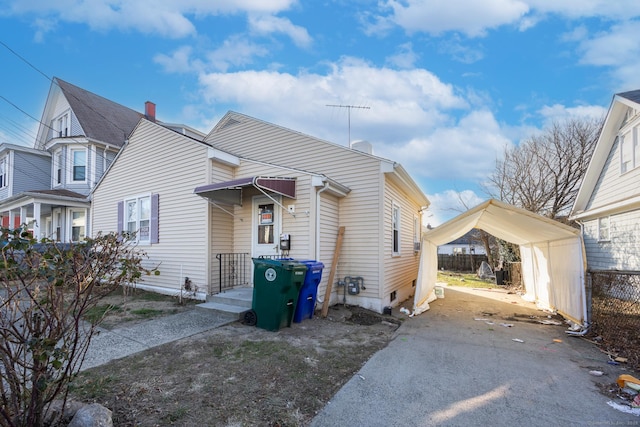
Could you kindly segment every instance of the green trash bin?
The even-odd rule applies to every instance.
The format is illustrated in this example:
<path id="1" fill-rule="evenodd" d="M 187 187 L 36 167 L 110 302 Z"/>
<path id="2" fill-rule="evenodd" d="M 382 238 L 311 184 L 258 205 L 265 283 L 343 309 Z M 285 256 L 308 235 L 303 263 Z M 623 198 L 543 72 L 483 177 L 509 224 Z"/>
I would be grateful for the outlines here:
<path id="1" fill-rule="evenodd" d="M 254 268 L 254 282 L 252 311 L 245 315 L 245 321 L 249 316 L 249 324 L 253 323 L 259 328 L 277 332 L 281 326 L 291 326 L 292 319 L 295 312 L 299 293 L 305 278 L 307 266 L 296 261 L 288 260 L 253 258 Z"/>

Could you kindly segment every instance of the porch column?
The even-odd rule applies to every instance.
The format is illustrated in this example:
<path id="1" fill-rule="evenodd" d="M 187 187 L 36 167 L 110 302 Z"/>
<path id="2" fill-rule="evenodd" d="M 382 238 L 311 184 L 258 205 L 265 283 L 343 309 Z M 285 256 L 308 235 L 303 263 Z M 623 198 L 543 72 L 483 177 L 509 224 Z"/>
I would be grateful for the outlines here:
<path id="1" fill-rule="evenodd" d="M 28 211 L 26 206 L 21 206 L 20 209 L 20 225 L 25 224 L 27 223 L 27 219 Z"/>
<path id="2" fill-rule="evenodd" d="M 8 228 L 10 229 L 14 229 L 15 227 L 15 212 L 14 210 L 10 210 L 9 213 L 9 221 Z"/>
<path id="3" fill-rule="evenodd" d="M 33 207 L 33 214 L 34 220 L 32 230 L 33 228 L 33 237 L 38 240 L 42 239 L 41 238 L 41 203 L 37 202 L 34 202 Z"/>

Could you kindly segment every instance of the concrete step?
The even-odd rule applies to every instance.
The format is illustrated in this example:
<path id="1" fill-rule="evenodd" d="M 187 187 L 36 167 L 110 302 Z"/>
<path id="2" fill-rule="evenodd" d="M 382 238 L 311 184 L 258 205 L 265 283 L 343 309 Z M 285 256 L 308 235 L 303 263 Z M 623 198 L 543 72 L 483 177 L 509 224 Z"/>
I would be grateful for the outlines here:
<path id="1" fill-rule="evenodd" d="M 196 308 L 206 310 L 213 310 L 217 312 L 226 314 L 230 314 L 240 319 L 243 314 L 251 308 L 249 308 L 242 306 L 221 303 L 210 301 L 196 305 Z"/>
<path id="2" fill-rule="evenodd" d="M 245 312 L 251 309 L 252 305 L 253 292 L 253 288 L 244 287 L 227 290 L 221 293 L 207 297 L 207 301 L 196 306 L 197 308 L 207 310 L 213 310 L 220 313 L 230 314 L 239 319 L 242 319 Z"/>
<path id="3" fill-rule="evenodd" d="M 231 289 L 224 292 L 213 295 L 208 297 L 207 300 L 208 301 L 224 304 L 236 305 L 248 308 L 249 310 L 252 306 L 253 292 L 253 288 L 238 288 L 234 289 Z"/>

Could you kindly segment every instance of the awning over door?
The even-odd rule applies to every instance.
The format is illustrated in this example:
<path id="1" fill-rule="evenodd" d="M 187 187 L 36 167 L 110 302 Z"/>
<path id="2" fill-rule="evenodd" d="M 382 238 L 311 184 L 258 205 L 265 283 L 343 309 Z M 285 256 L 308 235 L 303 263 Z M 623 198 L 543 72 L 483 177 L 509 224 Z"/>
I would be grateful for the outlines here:
<path id="1" fill-rule="evenodd" d="M 195 188 L 194 193 L 201 196 L 209 199 L 215 203 L 219 204 L 234 205 L 242 205 L 242 189 L 249 186 L 252 186 L 264 192 L 269 192 L 281 195 L 290 198 L 295 199 L 296 195 L 295 178 L 271 177 L 254 176 L 212 184 L 203 185 Z"/>

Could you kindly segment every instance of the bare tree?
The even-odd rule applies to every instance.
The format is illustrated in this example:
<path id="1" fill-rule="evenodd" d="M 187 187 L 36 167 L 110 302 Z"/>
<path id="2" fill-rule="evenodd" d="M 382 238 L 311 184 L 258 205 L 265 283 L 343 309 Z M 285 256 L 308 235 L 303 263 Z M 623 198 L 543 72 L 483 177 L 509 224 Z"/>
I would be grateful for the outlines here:
<path id="1" fill-rule="evenodd" d="M 65 403 L 70 380 L 79 372 L 96 326 L 83 320 L 87 311 L 98 304 L 101 298 L 120 286 L 132 286 L 144 273 L 151 272 L 141 265 L 144 254 L 128 241 L 114 234 L 102 235 L 79 244 L 60 245 L 53 242 L 37 242 L 29 237 L 25 230 L 12 230 L 1 228 L 3 246 L 0 253 L 0 383 L 0 426 L 39 426 L 60 421 L 49 419 L 51 404 L 58 398 Z"/>
<path id="2" fill-rule="evenodd" d="M 560 219 L 567 215 L 574 201 L 581 182 L 589 163 L 603 123 L 602 119 L 570 119 L 560 123 L 554 123 L 540 134 L 533 136 L 514 147 L 505 147 L 502 160 L 498 160 L 494 171 L 489 178 L 491 196 L 533 212 L 555 219 Z"/>

